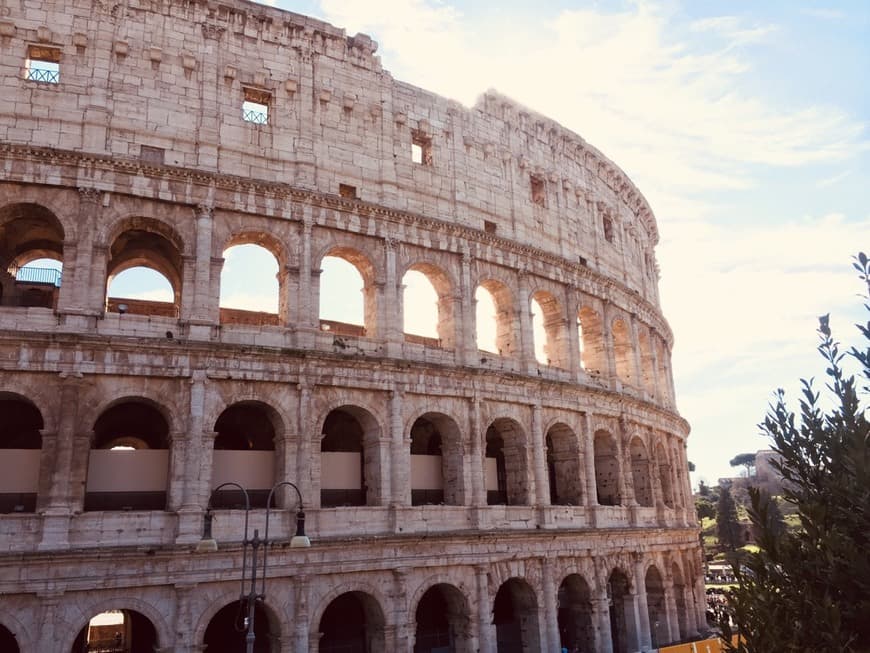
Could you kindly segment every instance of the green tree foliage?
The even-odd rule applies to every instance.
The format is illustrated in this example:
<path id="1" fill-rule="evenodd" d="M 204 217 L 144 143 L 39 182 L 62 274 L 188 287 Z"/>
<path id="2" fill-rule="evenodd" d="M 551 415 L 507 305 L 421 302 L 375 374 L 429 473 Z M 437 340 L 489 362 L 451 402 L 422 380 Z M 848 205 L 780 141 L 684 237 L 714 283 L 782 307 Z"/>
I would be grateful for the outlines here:
<path id="1" fill-rule="evenodd" d="M 717 534 L 720 548 L 725 551 L 733 552 L 743 544 L 743 539 L 737 516 L 736 504 L 733 498 L 730 488 L 726 487 L 720 487 L 719 496 L 716 508 L 717 516 Z"/>
<path id="2" fill-rule="evenodd" d="M 710 489 L 706 482 L 703 479 L 699 481 L 698 492 L 700 496 L 704 497 L 708 497 L 710 494 Z"/>
<path id="3" fill-rule="evenodd" d="M 867 349 L 854 348 L 847 354 L 857 362 L 865 385 L 860 393 L 855 378 L 844 373 L 839 345 L 832 338 L 828 316 L 820 318 L 818 350 L 826 361 L 827 391 L 823 400 L 811 381 L 804 381 L 799 415 L 786 408 L 783 391 L 779 390 L 761 427 L 782 459 L 774 464 L 785 480 L 783 498 L 796 507 L 801 528 L 778 536 L 772 526 L 771 503 L 756 490 L 751 490 L 751 518 L 758 531 L 759 551 L 746 559 L 746 566 L 735 570 L 739 585 L 728 598 L 732 616 L 742 640 L 734 649 L 740 653 L 783 652 L 842 653 L 870 651 L 870 424 L 860 402 L 870 390 L 870 323 L 858 326 L 866 341 Z M 864 253 L 857 255 L 855 265 L 870 297 L 870 265 Z M 729 640 L 732 628 L 725 622 L 719 624 Z"/>
<path id="4" fill-rule="evenodd" d="M 716 516 L 716 505 L 708 498 L 699 496 L 695 501 L 697 515 L 699 520 L 705 518 L 714 519 Z"/>
<path id="5" fill-rule="evenodd" d="M 756 453 L 740 453 L 729 461 L 730 466 L 734 467 L 741 466 L 745 467 L 747 479 L 753 475 L 753 469 L 755 465 L 756 457 Z"/>

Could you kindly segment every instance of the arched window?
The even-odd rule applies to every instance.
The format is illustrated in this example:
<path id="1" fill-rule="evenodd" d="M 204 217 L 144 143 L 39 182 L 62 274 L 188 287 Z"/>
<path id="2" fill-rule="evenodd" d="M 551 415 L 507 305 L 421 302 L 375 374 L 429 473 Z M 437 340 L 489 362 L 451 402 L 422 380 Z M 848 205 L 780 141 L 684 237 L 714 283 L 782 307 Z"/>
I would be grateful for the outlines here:
<path id="1" fill-rule="evenodd" d="M 638 352 L 640 356 L 641 374 L 641 384 L 648 392 L 652 393 L 655 386 L 654 378 L 656 373 L 651 344 L 648 331 L 644 328 L 638 328 Z"/>
<path id="2" fill-rule="evenodd" d="M 571 574 L 564 579 L 560 586 L 557 597 L 558 613 L 557 617 L 562 649 L 569 651 L 593 651 L 595 646 L 592 616 L 591 589 L 583 577 L 577 574 Z"/>
<path id="3" fill-rule="evenodd" d="M 620 505 L 621 501 L 619 490 L 619 480 L 620 468 L 618 458 L 618 450 L 615 439 L 607 431 L 597 431 L 594 438 L 594 449 L 597 499 L 598 505 L 609 506 Z"/>
<path id="4" fill-rule="evenodd" d="M 363 409 L 353 406 L 345 406 L 329 413 L 324 421 L 320 449 L 321 507 L 326 507 L 377 505 L 381 504 L 381 476 L 379 446 L 379 428 L 372 415 Z"/>
<path id="5" fill-rule="evenodd" d="M 552 505 L 582 505 L 582 489 L 579 459 L 579 449 L 577 437 L 571 429 L 566 424 L 557 424 L 550 428 L 546 436 L 547 459 L 550 487 L 550 499 Z"/>
<path id="6" fill-rule="evenodd" d="M 281 296 L 279 290 L 279 266 L 275 255 L 264 247 L 251 243 L 242 243 L 228 247 L 223 253 L 224 260 L 220 280 L 220 323 L 225 324 L 276 325 L 280 323 L 279 314 Z"/>
<path id="7" fill-rule="evenodd" d="M 489 505 L 529 505 L 528 476 L 528 463 L 525 442 L 525 435 L 518 423 L 510 419 L 502 418 L 494 421 L 486 431 L 486 449 L 485 484 L 487 491 L 487 501 Z"/>
<path id="8" fill-rule="evenodd" d="M 89 510 L 165 510 L 169 459 L 168 423 L 162 413 L 148 401 L 133 398 L 121 401 L 102 413 L 95 423 L 93 444 L 89 456 L 84 509 Z"/>
<path id="9" fill-rule="evenodd" d="M 412 505 L 436 504 L 461 505 L 464 501 L 464 492 L 462 474 L 461 436 L 457 425 L 451 418 L 438 413 L 428 413 L 414 421 L 411 431 L 411 493 Z"/>
<path id="10" fill-rule="evenodd" d="M 617 319 L 613 321 L 612 331 L 614 351 L 614 356 L 617 375 L 622 382 L 628 385 L 635 385 L 635 367 L 630 332 L 626 322 L 621 319 Z"/>
<path id="11" fill-rule="evenodd" d="M 246 639 L 247 631 L 245 624 L 248 609 L 247 601 L 236 601 L 221 608 L 209 622 L 203 637 L 204 650 L 214 653 L 235 653 L 246 650 Z M 280 623 L 266 604 L 257 600 L 254 605 L 254 653 L 275 653 L 277 649 L 276 642 L 280 636 Z"/>
<path id="12" fill-rule="evenodd" d="M 656 456 L 658 467 L 659 481 L 662 492 L 662 499 L 665 505 L 670 508 L 674 508 L 674 498 L 672 480 L 672 469 L 663 446 L 659 443 L 656 448 Z"/>
<path id="13" fill-rule="evenodd" d="M 532 297 L 530 304 L 532 319 L 534 346 L 536 360 L 543 365 L 565 368 L 568 362 L 565 347 L 563 328 L 564 320 L 561 307 L 551 294 L 543 291 L 538 291 Z"/>
<path id="14" fill-rule="evenodd" d="M 123 609 L 117 609 L 103 612 L 93 616 L 79 633 L 73 645 L 71 653 L 86 651 L 113 653 L 143 653 L 159 649 L 156 630 L 148 618 L 136 611 Z"/>
<path id="15" fill-rule="evenodd" d="M 452 585 L 442 583 L 429 588 L 420 599 L 415 614 L 416 629 L 414 643 L 414 653 L 433 653 L 441 651 L 467 651 L 470 644 L 471 626 L 468 604 L 461 591 Z"/>
<path id="16" fill-rule="evenodd" d="M 631 586 L 628 577 L 621 571 L 617 569 L 612 572 L 608 580 L 606 590 L 609 603 L 612 647 L 613 653 L 629 653 L 629 637 L 629 633 L 634 633 L 636 629 L 633 623 L 630 624 L 629 620 L 634 620 L 634 597 L 631 593 Z"/>
<path id="17" fill-rule="evenodd" d="M 407 340 L 410 335 L 410 340 L 426 344 L 439 344 L 439 299 L 435 287 L 426 275 L 420 271 L 412 269 L 404 274 L 402 281 L 403 295 L 404 330 Z"/>
<path id="18" fill-rule="evenodd" d="M 639 437 L 635 437 L 631 441 L 629 450 L 631 458 L 632 470 L 632 477 L 634 488 L 635 499 L 638 504 L 645 507 L 652 507 L 654 504 L 651 480 L 650 467 L 650 463 L 646 447 L 643 442 Z"/>
<path id="19" fill-rule="evenodd" d="M 577 321 L 578 339 L 580 344 L 581 360 L 581 366 L 588 374 L 598 375 L 606 371 L 605 349 L 601 318 L 594 310 L 588 307 L 584 307 L 579 310 Z"/>
<path id="20" fill-rule="evenodd" d="M 497 648 L 498 653 L 510 653 L 515 651 L 530 652 L 541 651 L 538 618 L 538 604 L 532 587 L 524 580 L 517 578 L 512 578 L 501 585 L 495 597 L 493 609 L 493 622 L 496 628 Z"/>
<path id="21" fill-rule="evenodd" d="M 481 283 L 475 291 L 476 307 L 476 334 L 478 349 L 505 356 L 513 356 L 515 348 L 514 344 L 515 320 L 513 312 L 513 301 L 509 290 L 505 285 L 493 280 L 486 280 Z"/>
<path id="22" fill-rule="evenodd" d="M 62 281 L 64 231 L 57 217 L 50 211 L 41 205 L 29 203 L 17 203 L 0 208 L 0 305 L 54 308 L 57 304 L 58 292 Z"/>
<path id="23" fill-rule="evenodd" d="M 363 592 L 347 592 L 334 599 L 323 612 L 318 629 L 321 634 L 319 645 L 319 653 L 371 653 L 388 650 L 385 640 L 385 619 L 381 608 L 376 599 Z"/>
<path id="24" fill-rule="evenodd" d="M 362 336 L 371 335 L 375 317 L 376 302 L 374 288 L 367 284 L 361 266 L 365 267 L 369 264 L 358 254 L 352 251 L 342 249 L 324 257 L 321 264 L 321 273 L 319 279 L 319 313 L 321 329 L 345 336 Z"/>
<path id="25" fill-rule="evenodd" d="M 652 640 L 652 647 L 656 649 L 665 644 L 669 643 L 667 613 L 666 613 L 664 584 L 661 575 L 654 565 L 646 571 L 645 583 L 650 632 Z"/>
<path id="26" fill-rule="evenodd" d="M 42 440 L 41 431 L 44 427 L 43 418 L 37 407 L 28 400 L 17 395 L 0 393 L 0 513 L 19 512 L 34 512 L 36 508 Z"/>

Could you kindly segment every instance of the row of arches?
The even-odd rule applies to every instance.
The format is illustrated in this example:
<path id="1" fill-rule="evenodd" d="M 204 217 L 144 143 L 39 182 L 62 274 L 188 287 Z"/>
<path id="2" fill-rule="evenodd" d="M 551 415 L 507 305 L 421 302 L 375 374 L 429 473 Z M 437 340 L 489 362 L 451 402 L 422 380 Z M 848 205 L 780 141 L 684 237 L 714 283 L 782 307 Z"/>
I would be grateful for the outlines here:
<path id="1" fill-rule="evenodd" d="M 156 218 L 134 217 L 123 219 L 101 234 L 85 234 L 91 241 L 71 242 L 58 216 L 40 203 L 13 203 L 0 208 L 0 304 L 74 308 L 158 317 L 206 319 L 220 324 L 308 326 L 330 332 L 340 338 L 401 339 L 408 343 L 446 350 L 468 349 L 468 361 L 489 355 L 521 360 L 525 368 L 565 369 L 594 378 L 615 379 L 625 386 L 643 389 L 664 402 L 672 398 L 668 343 L 650 326 L 642 323 L 629 312 L 545 279 L 518 274 L 507 268 L 478 261 L 464 269 L 460 258 L 442 252 L 407 250 L 392 243 L 356 237 L 352 242 L 336 244 L 334 234 L 305 231 L 306 242 L 286 242 L 264 231 L 235 230 L 212 252 L 213 218 L 210 211 L 199 214 L 196 227 L 207 233 L 197 235 L 197 257 L 191 261 L 182 237 L 170 224 Z M 295 267 L 301 245 L 311 268 Z M 99 213 L 102 207 L 94 202 L 82 204 L 85 212 Z M 374 246 L 387 251 L 376 255 L 364 248 Z M 65 251 L 73 249 L 73 260 L 67 261 Z M 106 245 L 93 246 L 102 237 Z"/>
<path id="2" fill-rule="evenodd" d="M 471 587 L 448 580 L 429 582 L 410 595 L 401 590 L 391 600 L 367 585 L 326 592 L 311 613 L 299 612 L 301 588 L 295 589 L 296 597 L 288 604 L 268 596 L 254 605 L 254 650 L 258 653 L 279 653 L 290 650 L 323 653 L 374 653 L 388 649 L 430 653 L 489 651 L 496 653 L 535 653 L 546 650 L 633 652 L 658 648 L 697 635 L 699 625 L 694 584 L 675 561 L 667 563 L 663 571 L 654 563 L 637 565 L 634 569 L 618 566 L 612 568 L 600 586 L 580 572 L 567 573 L 559 583 L 544 583 L 554 588 L 554 596 L 545 596 L 538 581 L 515 575 L 492 587 L 489 574 L 480 566 Z M 248 613 L 247 598 L 226 602 L 219 597 L 187 628 L 168 629 L 163 615 L 169 612 L 144 600 L 100 599 L 101 611 L 91 616 L 76 632 L 69 652 L 98 651 L 105 653 L 142 653 L 187 644 L 201 647 L 213 653 L 229 653 L 244 649 Z M 7 653 L 30 653 L 17 645 L 16 633 L 0 624 L 0 644 Z M 57 637 L 57 645 L 71 640 L 73 632 Z M 283 584 L 285 579 L 274 579 L 271 587 Z"/>
<path id="3" fill-rule="evenodd" d="M 520 420 L 505 416 L 492 419 L 475 439 L 457 418 L 438 411 L 426 411 L 407 420 L 407 432 L 398 439 L 401 449 L 392 448 L 395 440 L 373 413 L 359 405 L 345 404 L 329 409 L 317 423 L 317 435 L 306 442 L 309 476 L 298 481 L 312 492 L 307 505 L 324 508 L 389 505 L 522 505 L 686 507 L 680 461 L 673 440 L 635 435 L 625 440 L 600 427 L 589 438 L 562 421 L 554 421 L 542 436 L 541 447 Z M 72 485 L 84 486 L 83 510 L 175 510 L 178 506 L 172 494 L 173 466 L 185 463 L 175 451 L 192 436 L 179 435 L 170 410 L 146 397 L 124 397 L 108 403 L 92 424 L 76 424 L 74 430 L 88 435 L 77 440 L 88 448 L 73 455 Z M 203 439 L 210 447 L 188 463 L 210 488 L 232 480 L 252 489 L 254 507 L 263 507 L 273 483 L 295 472 L 285 468 L 290 431 L 278 409 L 258 400 L 243 400 L 225 407 Z M 39 478 L 57 476 L 48 472 L 56 462 L 45 459 L 57 446 L 44 447 L 42 413 L 32 401 L 20 395 L 0 392 L 0 446 L 4 451 L 0 481 L 0 509 L 6 512 L 32 512 L 37 508 L 39 489 L 51 492 Z M 238 506 L 242 497 L 229 490 L 213 500 L 216 508 Z M 393 465 L 406 470 L 407 484 L 387 489 Z"/>

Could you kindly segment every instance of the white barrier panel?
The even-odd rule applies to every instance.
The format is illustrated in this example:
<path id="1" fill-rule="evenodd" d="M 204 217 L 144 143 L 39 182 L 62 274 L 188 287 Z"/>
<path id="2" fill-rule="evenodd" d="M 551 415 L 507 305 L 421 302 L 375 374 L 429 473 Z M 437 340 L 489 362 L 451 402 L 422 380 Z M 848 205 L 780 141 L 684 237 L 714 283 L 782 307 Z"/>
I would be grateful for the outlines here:
<path id="1" fill-rule="evenodd" d="M 169 450 L 107 450 L 98 449 L 90 451 L 88 466 L 87 492 L 146 492 L 165 491 L 167 487 Z"/>
<path id="2" fill-rule="evenodd" d="M 321 452 L 321 489 L 328 490 L 360 489 L 362 485 L 361 468 L 361 453 L 355 452 Z"/>
<path id="3" fill-rule="evenodd" d="M 485 491 L 499 491 L 498 482 L 497 459 L 493 458 L 485 458 Z"/>
<path id="4" fill-rule="evenodd" d="M 443 490 L 442 465 L 442 457 L 435 455 L 411 455 L 411 489 L 434 490 Z"/>
<path id="5" fill-rule="evenodd" d="M 3 449 L 0 453 L 0 493 L 36 493 L 38 489 L 39 470 L 41 449 Z"/>
<path id="6" fill-rule="evenodd" d="M 231 481 L 237 483 L 247 490 L 268 489 L 272 488 L 275 482 L 275 451 L 267 451 L 214 450 L 213 455 L 213 468 L 211 485 L 213 489 L 222 483 Z M 233 490 L 229 487 L 224 490 Z"/>

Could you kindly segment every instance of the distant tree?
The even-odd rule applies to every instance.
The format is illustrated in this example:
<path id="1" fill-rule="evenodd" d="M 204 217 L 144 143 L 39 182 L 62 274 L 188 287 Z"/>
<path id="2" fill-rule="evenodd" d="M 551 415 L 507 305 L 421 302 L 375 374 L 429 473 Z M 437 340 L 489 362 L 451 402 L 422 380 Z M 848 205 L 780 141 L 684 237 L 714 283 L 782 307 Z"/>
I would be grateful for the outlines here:
<path id="1" fill-rule="evenodd" d="M 750 517 L 758 531 L 759 552 L 750 554 L 735 572 L 739 584 L 729 597 L 731 616 L 741 637 L 729 650 L 747 653 L 766 651 L 811 651 L 815 653 L 854 653 L 870 651 L 870 480 L 870 422 L 858 396 L 868 397 L 870 386 L 870 322 L 857 325 L 866 341 L 866 349 L 852 348 L 847 354 L 857 362 L 864 384 L 859 392 L 855 378 L 844 373 L 838 343 L 832 339 L 828 316 L 821 317 L 818 331 L 821 343 L 818 348 L 826 363 L 827 397 L 822 401 L 812 382 L 804 380 L 799 416 L 785 406 L 784 393 L 779 389 L 761 428 L 770 438 L 781 460 L 771 463 L 784 479 L 783 499 L 795 506 L 801 527 L 777 537 L 771 516 L 772 504 L 756 489 L 750 489 L 751 504 Z M 855 263 L 870 299 L 870 264 L 866 255 L 860 252 Z M 726 618 L 719 623 L 727 642 L 731 642 L 732 627 Z"/>
<path id="2" fill-rule="evenodd" d="M 730 466 L 734 467 L 743 466 L 745 469 L 747 478 L 751 478 L 753 475 L 756 459 L 756 453 L 740 453 L 729 461 Z"/>
<path id="3" fill-rule="evenodd" d="M 710 494 L 710 488 L 705 481 L 701 479 L 698 486 L 698 492 L 700 496 L 704 497 L 708 497 Z"/>
<path id="4" fill-rule="evenodd" d="M 693 472 L 696 470 L 696 466 L 692 461 L 688 461 L 688 468 L 689 472 Z"/>
<path id="5" fill-rule="evenodd" d="M 730 488 L 726 487 L 720 487 L 718 500 L 716 508 L 717 532 L 720 548 L 726 551 L 733 552 L 743 544 L 743 540 L 737 516 L 736 504 L 732 496 Z"/>
<path id="6" fill-rule="evenodd" d="M 699 520 L 705 518 L 712 519 L 716 517 L 716 506 L 710 499 L 699 495 L 695 502 L 697 515 Z"/>
<path id="7" fill-rule="evenodd" d="M 787 529 L 782 512 L 776 499 L 767 495 L 762 492 L 760 495 L 761 502 L 767 504 L 766 525 L 768 535 L 778 539 L 782 537 L 786 534 Z M 764 536 L 764 529 L 759 527 L 759 525 L 753 522 L 752 529 L 756 542 Z"/>

